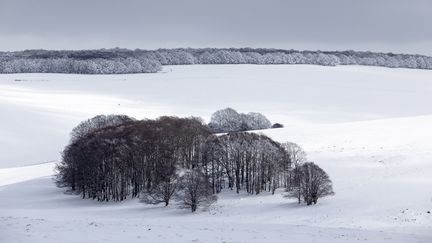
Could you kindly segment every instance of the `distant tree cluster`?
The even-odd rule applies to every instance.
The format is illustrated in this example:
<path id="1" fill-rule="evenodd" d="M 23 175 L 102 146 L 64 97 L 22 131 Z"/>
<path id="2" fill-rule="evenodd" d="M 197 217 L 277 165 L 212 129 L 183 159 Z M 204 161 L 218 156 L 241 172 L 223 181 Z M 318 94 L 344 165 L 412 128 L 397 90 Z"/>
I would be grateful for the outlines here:
<path id="1" fill-rule="evenodd" d="M 211 119 L 209 126 L 213 133 L 230 132 L 234 132 L 254 130 L 267 129 L 272 127 L 271 123 L 265 116 L 260 113 L 254 112 L 250 112 L 246 114 L 240 113 L 231 108 L 224 108 L 226 109 L 219 110 L 212 114 Z"/>
<path id="2" fill-rule="evenodd" d="M 349 51 L 305 51 L 274 49 L 246 48 L 232 48 L 224 49 L 212 48 L 196 49 L 190 48 L 146 50 L 137 49 L 133 50 L 115 48 L 111 49 L 69 51 L 31 50 L 12 52 L 0 52 L 0 73 L 67 73 L 92 74 L 150 73 L 160 71 L 162 65 L 216 64 L 308 64 L 329 66 L 342 65 L 359 65 L 378 66 L 398 68 L 432 69 L 432 57 L 418 55 Z"/>
<path id="3" fill-rule="evenodd" d="M 154 204 L 163 203 L 168 206 L 172 200 L 193 211 L 209 205 L 217 200 L 216 195 L 224 189 L 234 190 L 238 193 L 244 191 L 250 194 L 258 194 L 265 190 L 274 193 L 277 188 L 283 187 L 293 192 L 298 185 L 297 177 L 302 177 L 301 186 L 312 185 L 301 189 L 302 195 L 309 206 L 310 199 L 314 204 L 320 197 L 328 195 L 324 190 L 331 191 L 331 183 L 324 171 L 315 165 L 302 170 L 300 174 L 296 171 L 299 159 L 304 152 L 300 149 L 276 142 L 264 135 L 243 132 L 229 133 L 219 136 L 212 134 L 208 126 L 199 118 L 161 117 L 155 120 L 136 120 L 126 116 L 110 115 L 108 116 L 97 116 L 81 123 L 73 129 L 70 144 L 63 150 L 62 161 L 58 165 L 57 184 L 61 187 L 68 187 L 72 191 L 81 194 L 82 198 L 89 198 L 100 201 L 122 201 L 129 197 L 140 197 L 143 202 Z M 310 198 L 305 196 L 306 189 L 310 191 Z M 320 184 L 327 183 L 325 188 Z"/>

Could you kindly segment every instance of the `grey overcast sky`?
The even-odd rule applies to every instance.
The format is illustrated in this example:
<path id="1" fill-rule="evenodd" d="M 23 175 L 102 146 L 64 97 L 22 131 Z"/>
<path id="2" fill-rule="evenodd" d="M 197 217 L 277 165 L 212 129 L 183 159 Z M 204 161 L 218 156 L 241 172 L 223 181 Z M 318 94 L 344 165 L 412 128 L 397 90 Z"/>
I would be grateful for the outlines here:
<path id="1" fill-rule="evenodd" d="M 292 49 L 327 50 L 366 50 L 401 53 L 414 53 L 432 55 L 432 0 L 426 0 L 278 0 L 113 0 L 0 0 L 0 50 L 47 49 L 85 49 L 117 47 L 151 49 L 174 47 L 268 47 Z"/>

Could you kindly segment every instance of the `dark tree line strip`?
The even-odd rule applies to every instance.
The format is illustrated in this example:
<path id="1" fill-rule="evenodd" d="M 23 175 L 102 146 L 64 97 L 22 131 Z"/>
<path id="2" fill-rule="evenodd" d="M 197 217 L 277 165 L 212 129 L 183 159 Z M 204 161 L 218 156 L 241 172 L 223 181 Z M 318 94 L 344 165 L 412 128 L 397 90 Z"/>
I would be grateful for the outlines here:
<path id="1" fill-rule="evenodd" d="M 257 194 L 266 191 L 274 193 L 277 188 L 283 187 L 294 192 L 299 186 L 299 175 L 305 182 L 301 186 L 312 184 L 326 184 L 327 191 L 331 190 L 331 183 L 323 170 L 313 167 L 299 174 L 295 170 L 300 164 L 299 156 L 303 156 L 301 149 L 289 143 L 281 144 L 264 135 L 243 132 L 226 134 L 218 136 L 211 134 L 209 127 L 199 118 L 161 117 L 155 120 L 137 120 L 124 116 L 98 116 L 83 122 L 73 130 L 70 144 L 64 149 L 62 162 L 58 166 L 57 184 L 81 194 L 82 198 L 89 198 L 100 201 L 121 201 L 131 197 L 139 197 L 146 203 L 163 203 L 167 206 L 173 198 L 194 212 L 198 207 L 208 205 L 216 200 L 216 195 L 224 189 L 234 190 L 238 193 L 244 191 L 250 194 Z M 314 204 L 319 197 L 327 195 L 320 189 L 311 189 L 304 187 L 299 189 L 308 205 L 311 200 Z"/>
<path id="2" fill-rule="evenodd" d="M 356 65 L 379 66 L 394 68 L 432 69 L 432 57 L 420 55 L 348 51 L 304 51 L 277 49 L 243 48 L 229 48 L 225 49 L 211 48 L 196 49 L 190 48 L 147 50 L 136 49 L 134 50 L 115 48 L 113 49 L 85 50 L 74 51 L 70 50 L 29 50 L 13 52 L 0 52 L 0 73 L 66 73 L 89 74 L 113 74 L 136 73 L 152 73 L 160 71 L 163 65 L 215 64 L 308 64 L 329 66 L 342 65 Z"/>

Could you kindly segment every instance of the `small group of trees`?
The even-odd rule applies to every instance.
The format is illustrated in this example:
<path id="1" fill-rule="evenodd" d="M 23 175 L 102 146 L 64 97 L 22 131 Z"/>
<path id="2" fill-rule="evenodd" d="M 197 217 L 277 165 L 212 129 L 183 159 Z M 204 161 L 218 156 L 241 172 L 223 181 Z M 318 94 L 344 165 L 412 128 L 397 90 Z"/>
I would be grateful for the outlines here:
<path id="1" fill-rule="evenodd" d="M 192 169 L 185 170 L 181 176 L 175 174 L 169 175 L 169 176 L 153 186 L 141 192 L 140 197 L 143 202 L 150 204 L 156 204 L 163 203 L 166 207 L 174 199 L 178 200 L 183 208 L 190 208 L 193 213 L 200 207 L 207 207 L 217 200 L 217 196 L 213 193 L 211 185 L 208 180 L 208 179 L 199 168 Z"/>
<path id="2" fill-rule="evenodd" d="M 113 115 L 106 116 L 100 115 L 81 123 L 72 131 L 70 144 L 64 149 L 61 163 L 58 164 L 57 184 L 61 187 L 68 187 L 71 191 L 81 194 L 82 198 L 90 198 L 100 201 L 122 201 L 129 197 L 140 197 L 143 202 L 154 204 L 163 203 L 168 206 L 172 200 L 176 200 L 179 204 L 194 211 L 200 207 L 209 205 L 217 200 L 216 195 L 224 189 L 234 190 L 238 193 L 244 191 L 250 194 L 258 194 L 265 190 L 274 193 L 277 188 L 283 187 L 293 192 L 298 188 L 307 204 L 314 203 L 321 197 L 330 194 L 323 191 L 331 191 L 331 182 L 325 172 L 315 165 L 297 172 L 304 152 L 290 143 L 281 144 L 264 135 L 241 132 L 224 134 L 219 136 L 212 134 L 210 128 L 199 118 L 161 117 L 155 120 L 136 120 L 127 116 Z M 307 166 L 306 162 L 300 166 Z"/>
<path id="3" fill-rule="evenodd" d="M 300 165 L 296 165 L 292 172 L 293 176 L 292 180 L 291 187 L 287 189 L 287 197 L 296 198 L 300 204 L 302 199 L 307 205 L 316 204 L 318 199 L 319 198 L 334 194 L 332 187 L 332 183 L 327 173 L 318 166 L 312 162 L 307 162 Z"/>
<path id="4" fill-rule="evenodd" d="M 176 179 L 179 170 L 200 170 L 197 164 L 201 155 L 200 151 L 204 140 L 210 134 L 207 128 L 199 118 L 192 118 L 161 117 L 156 120 L 137 120 L 124 116 L 98 116 L 83 122 L 73 129 L 71 143 L 63 150 L 63 160 L 58 166 L 57 182 L 59 186 L 65 186 L 81 194 L 83 198 L 90 198 L 100 201 L 122 201 L 129 196 L 136 197 L 144 192 L 151 193 L 155 199 L 160 199 L 158 193 L 163 192 L 163 201 L 168 205 L 170 198 L 182 188 L 188 188 L 179 186 L 187 183 L 179 183 L 186 180 L 185 176 Z"/>
<path id="5" fill-rule="evenodd" d="M 239 133 L 230 133 L 213 137 L 207 146 L 210 148 L 205 155 L 206 163 L 204 166 L 208 172 L 213 189 L 216 193 L 220 192 L 223 188 L 227 187 L 237 192 L 244 191 L 250 194 L 258 194 L 263 191 L 268 191 L 274 193 L 277 188 L 284 186 L 289 180 L 289 173 L 291 166 L 291 160 L 290 156 L 280 143 L 275 142 L 267 136 L 254 133 L 249 133 L 241 132 Z"/>
<path id="6" fill-rule="evenodd" d="M 286 188 L 287 193 L 285 196 L 289 198 L 297 198 L 299 205 L 303 200 L 307 205 L 316 204 L 318 199 L 318 198 L 333 195 L 332 183 L 327 173 L 314 163 L 312 162 L 307 162 L 306 158 L 306 154 L 296 143 L 284 143 L 284 148 L 287 150 L 291 157 L 293 165 L 290 175 L 290 182 Z"/>
<path id="7" fill-rule="evenodd" d="M 146 50 L 137 49 L 133 50 L 114 48 L 115 49 L 81 50 L 74 51 L 68 50 L 53 51 L 49 50 L 29 50 L 13 52 L 0 52 L 0 73 L 68 73 L 93 74 L 151 73 L 160 71 L 162 65 L 216 64 L 309 64 L 330 66 L 341 65 L 357 65 L 380 66 L 395 68 L 405 68 L 432 69 L 432 57 L 417 55 L 350 51 L 305 51 L 274 49 L 250 48 L 230 48 L 226 49 L 210 48 L 197 49 L 189 48 Z"/>
<path id="8" fill-rule="evenodd" d="M 272 127 L 271 123 L 265 116 L 260 113 L 254 112 L 250 112 L 246 114 L 242 113 L 239 113 L 235 110 L 231 108 L 224 108 L 226 109 L 219 110 L 212 114 L 211 119 L 209 126 L 213 133 L 232 132 L 255 130 L 267 129 Z M 280 123 L 277 127 L 279 127 Z"/>

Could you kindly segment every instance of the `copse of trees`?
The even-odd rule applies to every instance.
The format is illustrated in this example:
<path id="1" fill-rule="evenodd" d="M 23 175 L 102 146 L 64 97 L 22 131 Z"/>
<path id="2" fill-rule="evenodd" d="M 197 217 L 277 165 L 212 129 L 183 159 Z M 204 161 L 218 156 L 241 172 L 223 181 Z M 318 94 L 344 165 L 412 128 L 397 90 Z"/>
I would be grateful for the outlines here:
<path id="1" fill-rule="evenodd" d="M 260 113 L 254 112 L 250 112 L 246 114 L 242 113 L 239 113 L 235 110 L 231 108 L 224 108 L 226 109 L 219 110 L 212 114 L 211 119 L 209 126 L 213 133 L 232 132 L 255 130 L 267 129 L 272 127 L 271 123 L 265 116 Z"/>
<path id="2" fill-rule="evenodd" d="M 242 191 L 251 194 L 258 194 L 264 191 L 274 193 L 276 189 L 282 187 L 292 190 L 298 189 L 307 204 L 316 203 L 319 197 L 328 195 L 331 191 L 331 182 L 325 172 L 315 165 L 303 163 L 304 153 L 299 146 L 289 143 L 281 144 L 262 134 L 241 132 L 229 133 L 218 136 L 212 134 L 210 128 L 199 118 L 160 117 L 154 120 L 136 120 L 127 116 L 113 115 L 105 116 L 101 115 L 82 122 L 72 131 L 70 143 L 63 151 L 62 160 L 58 165 L 57 184 L 61 187 L 68 187 L 71 191 L 81 194 L 82 198 L 89 198 L 100 201 L 121 201 L 131 197 L 140 197 L 143 202 L 154 204 L 163 203 L 167 206 L 173 199 L 193 212 L 199 208 L 207 206 L 217 200 L 216 195 L 224 189 L 233 190 L 238 193 Z M 305 167 L 300 172 L 296 171 L 301 162 Z"/>
<path id="3" fill-rule="evenodd" d="M 357 65 L 380 66 L 394 68 L 432 69 L 432 57 L 420 55 L 349 51 L 303 51 L 278 49 L 246 48 L 231 48 L 221 49 L 213 48 L 195 49 L 191 48 L 144 50 L 139 49 L 133 50 L 115 48 L 113 49 L 85 50 L 74 51 L 68 50 L 55 51 L 49 50 L 31 50 L 12 52 L 0 52 L 0 73 L 66 73 L 89 74 L 113 74 L 136 73 L 153 73 L 161 70 L 162 65 L 218 64 L 308 64 L 329 66 L 342 65 Z"/>
<path id="4" fill-rule="evenodd" d="M 289 198 L 296 198 L 299 204 L 303 201 L 308 205 L 316 204 L 319 198 L 331 195 L 334 195 L 331 181 L 326 172 L 313 162 L 307 162 L 306 153 L 297 144 L 288 142 L 283 144 L 284 147 L 290 155 L 293 166 L 290 172 L 290 181 L 285 189 L 287 193 L 285 196 Z"/>
<path id="5" fill-rule="evenodd" d="M 243 190 L 250 194 L 258 194 L 263 191 L 268 191 L 274 193 L 277 188 L 283 186 L 283 182 L 289 179 L 287 176 L 291 166 L 291 159 L 288 154 L 279 143 L 274 141 L 267 136 L 254 133 L 230 133 L 217 137 L 217 148 L 221 149 L 215 153 L 220 156 L 211 155 L 212 158 L 216 158 L 217 162 L 211 161 L 216 164 L 220 164 L 225 173 L 223 174 L 226 179 L 226 184 L 231 190 L 235 189 L 237 193 Z M 211 171 L 217 175 L 222 174 L 215 171 Z M 215 177 L 216 183 L 219 178 Z"/>
<path id="6" fill-rule="evenodd" d="M 90 198 L 102 201 L 112 200 L 117 201 L 125 200 L 127 196 L 137 197 L 144 190 L 152 190 L 161 183 L 173 176 L 177 166 L 184 168 L 192 168 L 196 166 L 199 160 L 201 145 L 209 133 L 207 128 L 199 118 L 185 118 L 161 117 L 156 120 L 149 120 L 133 121 L 117 125 L 111 125 L 116 122 L 108 122 L 110 125 L 95 130 L 89 128 L 95 127 L 94 123 L 99 123 L 99 117 L 81 123 L 77 128 L 83 129 L 80 139 L 73 138 L 63 153 L 63 159 L 59 166 L 58 183 L 82 194 L 82 198 Z M 108 116 L 113 120 L 118 120 L 118 116 Z M 84 135 L 85 131 L 91 131 Z"/>
<path id="7" fill-rule="evenodd" d="M 301 202 L 301 198 L 303 198 L 303 201 L 308 205 L 316 204 L 319 198 L 335 194 L 334 193 L 332 187 L 332 183 L 327 173 L 318 166 L 312 162 L 308 162 L 301 165 L 296 166 L 293 171 L 293 187 L 287 190 L 288 192 L 287 197 L 296 198 L 300 204 Z"/>

